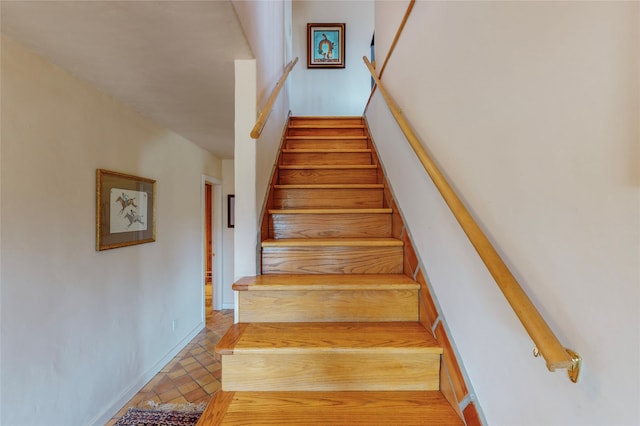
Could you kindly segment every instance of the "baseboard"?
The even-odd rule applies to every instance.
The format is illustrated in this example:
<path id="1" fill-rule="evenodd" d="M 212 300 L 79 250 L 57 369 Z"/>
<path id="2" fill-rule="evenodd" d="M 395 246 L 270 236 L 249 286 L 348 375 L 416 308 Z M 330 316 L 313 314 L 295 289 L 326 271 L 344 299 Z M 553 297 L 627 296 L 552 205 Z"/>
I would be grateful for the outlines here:
<path id="1" fill-rule="evenodd" d="M 117 397 L 116 400 L 95 417 L 89 424 L 99 426 L 106 424 L 117 412 L 159 372 L 205 327 L 205 323 L 201 322 L 181 341 L 150 369 L 142 374 L 139 378 Z"/>
<path id="2" fill-rule="evenodd" d="M 223 309 L 234 309 L 235 307 L 233 303 L 223 303 L 222 308 Z"/>

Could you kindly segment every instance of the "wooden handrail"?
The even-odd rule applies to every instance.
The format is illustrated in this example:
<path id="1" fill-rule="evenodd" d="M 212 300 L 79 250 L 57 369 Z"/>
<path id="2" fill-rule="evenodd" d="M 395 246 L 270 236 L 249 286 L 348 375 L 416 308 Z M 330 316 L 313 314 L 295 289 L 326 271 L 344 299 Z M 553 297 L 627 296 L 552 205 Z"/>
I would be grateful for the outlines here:
<path id="1" fill-rule="evenodd" d="M 279 94 L 281 89 L 289 74 L 298 61 L 298 56 L 286 66 L 283 74 L 276 85 L 263 109 L 262 109 L 256 122 L 250 133 L 250 137 L 257 140 L 260 136 L 263 128 L 271 112 L 273 106 Z"/>
<path id="2" fill-rule="evenodd" d="M 578 377 L 581 359 L 574 352 L 564 348 L 522 288 L 488 239 L 422 145 L 398 107 L 383 86 L 367 56 L 363 58 L 377 86 L 403 133 L 427 172 L 501 290 L 536 346 L 534 353 L 542 355 L 546 362 L 547 368 L 551 371 L 561 368 L 569 368 L 569 377 L 575 382 Z"/>

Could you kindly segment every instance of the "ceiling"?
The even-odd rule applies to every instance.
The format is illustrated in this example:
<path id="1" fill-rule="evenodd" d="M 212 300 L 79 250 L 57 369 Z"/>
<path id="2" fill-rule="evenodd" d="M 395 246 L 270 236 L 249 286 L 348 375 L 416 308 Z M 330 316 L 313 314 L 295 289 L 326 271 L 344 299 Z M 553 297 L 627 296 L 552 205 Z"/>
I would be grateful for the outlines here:
<path id="1" fill-rule="evenodd" d="M 233 158 L 234 132 L 234 60 L 253 57 L 230 0 L 118 1 L 105 0 L 58 1 L 1 0 L 1 30 L 3 34 L 102 90 L 148 117 L 222 158 Z"/>

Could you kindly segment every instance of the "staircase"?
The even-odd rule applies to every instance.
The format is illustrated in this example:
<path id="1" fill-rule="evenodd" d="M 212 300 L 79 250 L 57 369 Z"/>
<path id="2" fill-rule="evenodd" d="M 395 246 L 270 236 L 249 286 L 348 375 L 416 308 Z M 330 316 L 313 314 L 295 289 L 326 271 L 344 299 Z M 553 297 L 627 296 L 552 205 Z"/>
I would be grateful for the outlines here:
<path id="1" fill-rule="evenodd" d="M 239 292 L 239 320 L 220 341 L 216 349 L 222 360 L 222 389 L 214 397 L 198 422 L 199 426 L 221 425 L 310 424 L 460 425 L 464 423 L 439 390 L 442 348 L 420 321 L 418 283 L 405 274 L 405 249 L 403 240 L 394 237 L 394 208 L 365 125 L 361 117 L 331 118 L 291 117 L 267 203 L 268 210 L 262 226 L 262 275 L 240 279 L 233 287 Z"/>

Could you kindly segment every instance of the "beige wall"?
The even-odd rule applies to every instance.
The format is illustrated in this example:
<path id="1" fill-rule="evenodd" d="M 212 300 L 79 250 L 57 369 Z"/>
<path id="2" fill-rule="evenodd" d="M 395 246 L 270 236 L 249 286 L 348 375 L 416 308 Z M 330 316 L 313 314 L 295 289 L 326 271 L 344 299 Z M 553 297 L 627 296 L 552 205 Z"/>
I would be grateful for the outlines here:
<path id="1" fill-rule="evenodd" d="M 584 356 L 584 370 L 579 384 L 570 383 L 564 372 L 548 373 L 542 359 L 532 358 L 532 343 L 398 131 L 378 93 L 367 112 L 381 156 L 415 243 L 487 421 L 493 425 L 628 425 L 640 423 L 639 278 L 640 238 L 639 105 L 640 3 L 629 2 L 416 2 L 412 15 L 382 79 L 421 138 L 561 341 Z M 382 62 L 408 2 L 376 1 L 376 39 L 378 64 Z"/>
<path id="2" fill-rule="evenodd" d="M 329 1 L 319 0 L 293 0 L 293 55 L 299 57 L 299 63 L 292 73 L 292 92 L 291 107 L 293 115 L 307 115 L 320 116 L 345 115 L 362 116 L 371 89 L 370 75 L 362 59 L 363 56 L 370 57 L 370 46 L 374 28 L 374 2 L 370 0 Z M 345 23 L 345 69 L 307 69 L 307 23 L 337 23 Z"/>
<path id="3" fill-rule="evenodd" d="M 233 1 L 235 9 L 255 58 L 253 65 L 248 61 L 236 61 L 236 129 L 235 172 L 236 202 L 239 210 L 238 225 L 235 230 L 236 253 L 234 274 L 236 278 L 257 273 L 257 263 L 259 218 L 262 210 L 284 127 L 289 111 L 289 97 L 286 88 L 281 91 L 258 140 L 249 139 L 249 134 L 258 116 L 258 112 L 263 108 L 291 58 L 286 57 L 285 45 L 291 41 L 291 34 L 286 31 L 291 22 L 285 22 L 285 12 L 290 6 L 290 0 L 256 1 Z"/>
<path id="4" fill-rule="evenodd" d="M 223 180 L 222 190 L 223 192 L 223 221 L 222 230 L 224 245 L 226 250 L 223 257 L 222 284 L 222 305 L 223 309 L 234 309 L 234 292 L 232 288 L 234 281 L 234 228 L 228 228 L 228 194 L 235 194 L 234 175 L 234 160 L 226 159 L 222 160 Z"/>
<path id="5" fill-rule="evenodd" d="M 253 113 L 256 105 L 256 60 L 235 60 L 235 117 L 234 177 L 235 197 L 234 259 L 234 281 L 244 276 L 256 275 L 257 220 L 258 212 L 256 204 L 256 145 L 249 135 L 255 121 Z"/>
<path id="6" fill-rule="evenodd" d="M 2 424 L 102 424 L 203 326 L 203 305 L 201 196 L 202 174 L 222 179 L 221 161 L 185 139 L 161 127 L 99 91 L 31 53 L 9 39 L 2 38 L 1 157 L 1 261 Z M 101 252 L 95 252 L 95 174 L 98 167 L 157 179 L 157 242 Z"/>

